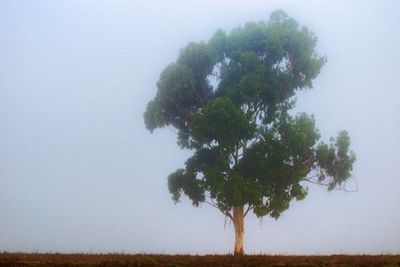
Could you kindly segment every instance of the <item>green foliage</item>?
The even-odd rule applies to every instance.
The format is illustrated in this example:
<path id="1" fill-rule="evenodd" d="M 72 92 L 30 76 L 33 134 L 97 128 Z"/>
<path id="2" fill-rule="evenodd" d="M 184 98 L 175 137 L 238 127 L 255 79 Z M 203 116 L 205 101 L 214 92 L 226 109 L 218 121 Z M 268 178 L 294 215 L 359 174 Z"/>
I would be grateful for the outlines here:
<path id="1" fill-rule="evenodd" d="M 325 181 L 331 177 L 331 178 L 328 184 L 328 190 L 334 189 L 339 185 L 343 184 L 351 175 L 352 167 L 356 159 L 355 153 L 349 151 L 350 142 L 350 138 L 347 131 L 341 131 L 338 136 L 335 140 L 331 139 L 331 143 L 329 146 L 321 141 L 316 150 L 316 161 L 318 165 L 321 170 L 318 180 L 321 182 Z"/>
<path id="2" fill-rule="evenodd" d="M 199 144 L 204 145 L 209 144 L 214 140 L 219 144 L 221 148 L 228 149 L 233 152 L 234 147 L 240 140 L 251 137 L 255 129 L 255 124 L 251 125 L 244 112 L 228 98 L 215 98 L 209 102 L 206 106 L 194 114 L 193 123 L 193 129 L 192 136 Z"/>
<path id="3" fill-rule="evenodd" d="M 277 219 L 288 207 L 292 199 L 301 200 L 308 194 L 304 181 L 321 184 L 331 190 L 342 186 L 351 175 L 355 155 L 349 151 L 350 138 L 344 130 L 329 145 L 318 141 L 320 137 L 313 117 L 304 113 L 293 116 L 289 113 L 295 105 L 294 96 L 298 90 L 312 88 L 312 84 L 326 60 L 315 53 L 317 37 L 306 28 L 300 28 L 298 23 L 280 10 L 271 15 L 269 22 L 248 23 L 228 33 L 218 30 L 208 42 L 190 43 L 181 51 L 176 63 L 171 64 L 161 73 L 155 98 L 149 102 L 144 116 L 146 127 L 151 131 L 158 127 L 172 126 L 178 130 L 178 143 L 182 148 L 192 150 L 194 155 L 186 161 L 185 167 L 169 175 L 168 180 L 169 189 L 176 203 L 185 193 L 196 206 L 205 201 L 212 203 L 226 215 L 235 207 L 247 206 L 258 216 L 269 215 Z"/>

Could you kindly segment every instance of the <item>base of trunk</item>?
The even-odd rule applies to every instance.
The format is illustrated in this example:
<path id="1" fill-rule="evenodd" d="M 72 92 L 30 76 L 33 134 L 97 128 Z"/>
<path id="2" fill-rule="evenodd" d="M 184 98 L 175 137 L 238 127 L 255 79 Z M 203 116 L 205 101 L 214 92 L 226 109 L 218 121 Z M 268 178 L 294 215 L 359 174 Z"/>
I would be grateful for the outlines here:
<path id="1" fill-rule="evenodd" d="M 243 256 L 244 254 L 244 252 L 243 247 L 237 251 L 235 249 L 234 254 L 234 256 Z"/>
<path id="2" fill-rule="evenodd" d="M 234 207 L 233 210 L 233 221 L 235 233 L 235 238 L 234 255 L 236 256 L 240 256 L 244 255 L 244 238 L 243 240 L 244 232 L 244 211 L 243 207 Z"/>

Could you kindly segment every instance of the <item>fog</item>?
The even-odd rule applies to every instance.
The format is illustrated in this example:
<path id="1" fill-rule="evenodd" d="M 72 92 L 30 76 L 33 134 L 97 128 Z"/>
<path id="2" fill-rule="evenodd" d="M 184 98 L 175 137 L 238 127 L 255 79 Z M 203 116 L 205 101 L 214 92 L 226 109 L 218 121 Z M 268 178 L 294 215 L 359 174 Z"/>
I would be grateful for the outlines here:
<path id="1" fill-rule="evenodd" d="M 143 113 L 148 101 L 154 97 L 159 74 L 168 64 L 176 60 L 179 50 L 191 41 L 207 41 L 218 28 L 229 30 L 250 21 L 268 20 L 270 13 L 279 8 L 314 32 L 318 38 L 317 51 L 328 59 L 312 89 L 299 94 L 296 110 L 314 114 L 317 125 L 325 142 L 344 128 L 349 132 L 357 159 L 348 189 L 359 189 L 355 194 L 338 191 L 326 192 L 325 188 L 309 185 L 309 195 L 302 201 L 296 202 L 277 220 L 266 217 L 261 221 L 254 216 L 247 217 L 245 232 L 245 252 L 251 253 L 286 254 L 381 253 L 400 253 L 400 138 L 400 21 L 398 1 L 203 1 L 105 1 L 83 0 L 45 1 L 1 0 L 0 5 L 0 251 L 167 253 L 231 253 L 233 246 L 233 228 L 217 210 L 205 205 L 195 209 L 186 198 L 175 206 L 167 189 L 167 175 L 182 166 L 191 152 L 180 149 L 176 142 L 176 131 L 171 128 L 159 129 L 152 134 L 144 128 Z"/>

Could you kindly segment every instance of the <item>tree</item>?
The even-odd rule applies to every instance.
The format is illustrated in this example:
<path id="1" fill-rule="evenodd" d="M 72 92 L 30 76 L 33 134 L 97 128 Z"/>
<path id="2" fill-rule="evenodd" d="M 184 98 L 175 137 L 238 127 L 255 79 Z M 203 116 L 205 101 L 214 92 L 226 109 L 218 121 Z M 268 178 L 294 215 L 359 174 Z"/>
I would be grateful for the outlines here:
<path id="1" fill-rule="evenodd" d="M 349 149 L 351 139 L 345 130 L 328 144 L 319 141 L 320 135 L 315 126 L 314 118 L 304 113 L 293 115 L 289 112 L 295 107 L 295 92 L 313 87 L 312 83 L 327 59 L 316 54 L 315 49 L 317 39 L 314 34 L 281 11 L 275 11 L 267 22 L 248 23 L 227 33 L 219 29 L 208 42 L 190 43 L 181 51 L 176 62 L 167 66 L 160 76 L 157 86 L 158 90 L 154 99 L 149 102 L 144 117 L 146 126 L 151 132 L 156 128 L 171 126 L 177 129 L 179 146 L 193 151 L 193 156 L 186 160 L 185 167 L 177 170 L 168 176 L 168 187 L 174 201 L 178 202 L 183 194 L 187 195 L 196 207 L 205 202 L 216 208 L 233 222 L 235 233 L 234 255 L 243 255 L 244 218 L 250 211 L 259 217 L 268 215 L 276 219 L 286 210 L 293 199 L 302 200 L 307 194 L 307 182 L 326 186 L 328 190 L 343 188 L 346 180 L 350 177 L 355 156 Z"/>

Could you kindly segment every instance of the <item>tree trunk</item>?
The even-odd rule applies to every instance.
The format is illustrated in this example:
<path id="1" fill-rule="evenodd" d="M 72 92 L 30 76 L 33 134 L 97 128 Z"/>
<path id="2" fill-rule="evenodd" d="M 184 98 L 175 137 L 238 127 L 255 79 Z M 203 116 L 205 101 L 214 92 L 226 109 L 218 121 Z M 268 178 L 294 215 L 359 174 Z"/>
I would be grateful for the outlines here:
<path id="1" fill-rule="evenodd" d="M 234 207 L 233 210 L 233 221 L 235 233 L 235 239 L 234 254 L 235 256 L 239 256 L 244 255 L 244 208 L 243 206 L 241 207 Z"/>

